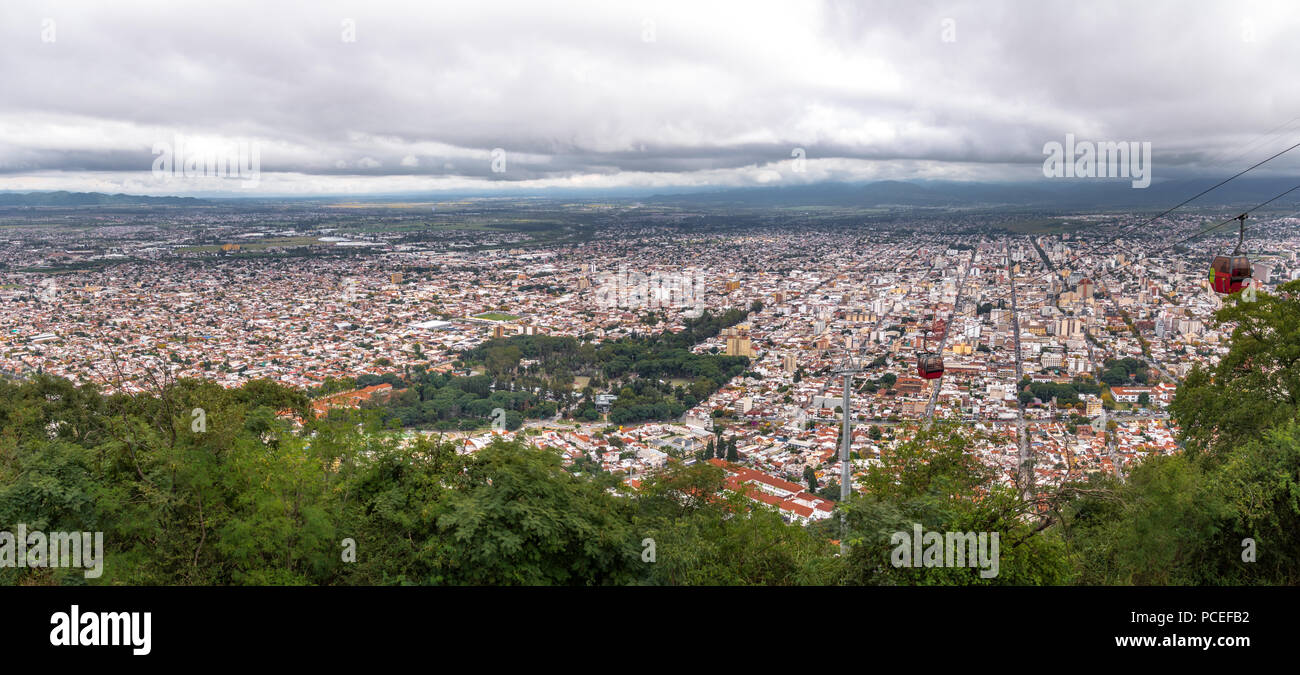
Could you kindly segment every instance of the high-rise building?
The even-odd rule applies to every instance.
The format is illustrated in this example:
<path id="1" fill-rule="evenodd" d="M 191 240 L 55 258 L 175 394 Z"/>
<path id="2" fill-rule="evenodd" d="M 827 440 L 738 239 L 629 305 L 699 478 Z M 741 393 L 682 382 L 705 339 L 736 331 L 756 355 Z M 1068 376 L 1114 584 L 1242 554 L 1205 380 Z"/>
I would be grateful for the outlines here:
<path id="1" fill-rule="evenodd" d="M 1064 317 L 1056 320 L 1054 332 L 1056 336 L 1067 338 L 1074 337 L 1083 334 L 1083 326 L 1081 321 L 1076 317 Z"/>
<path id="2" fill-rule="evenodd" d="M 753 357 L 753 353 L 750 338 L 739 336 L 729 336 L 726 340 L 726 356 L 738 356 Z"/>
<path id="3" fill-rule="evenodd" d="M 748 326 L 742 325 L 726 329 L 721 333 L 726 341 L 726 349 L 725 354 L 728 356 L 741 356 L 752 357 L 753 353 L 751 343 L 748 334 Z"/>

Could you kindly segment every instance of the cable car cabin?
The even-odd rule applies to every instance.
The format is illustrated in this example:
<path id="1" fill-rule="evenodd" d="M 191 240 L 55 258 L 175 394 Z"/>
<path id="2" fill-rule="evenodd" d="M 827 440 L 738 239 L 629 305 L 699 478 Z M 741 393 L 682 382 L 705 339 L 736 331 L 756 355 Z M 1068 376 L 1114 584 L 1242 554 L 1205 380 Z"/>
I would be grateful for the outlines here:
<path id="1" fill-rule="evenodd" d="M 1211 267 L 1210 276 L 1210 282 L 1214 291 L 1221 294 L 1229 294 L 1241 291 L 1245 282 L 1252 277 L 1252 269 L 1249 259 L 1244 256 L 1220 256 L 1215 257 Z"/>
<path id="2" fill-rule="evenodd" d="M 925 379 L 937 379 L 943 376 L 944 370 L 942 358 L 938 355 L 932 352 L 922 352 L 917 354 L 918 370 L 918 375 Z"/>

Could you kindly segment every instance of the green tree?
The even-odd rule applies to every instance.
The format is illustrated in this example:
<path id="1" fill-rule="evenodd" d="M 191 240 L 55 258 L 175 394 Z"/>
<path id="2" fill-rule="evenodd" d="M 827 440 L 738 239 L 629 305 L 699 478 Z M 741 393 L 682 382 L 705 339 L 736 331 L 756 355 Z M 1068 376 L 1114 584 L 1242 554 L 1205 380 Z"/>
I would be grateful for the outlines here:
<path id="1" fill-rule="evenodd" d="M 1070 571 L 1065 546 L 1057 537 L 1037 531 L 1037 524 L 1026 516 L 1034 511 L 1016 491 L 997 482 L 995 474 L 970 451 L 976 436 L 951 424 L 940 423 L 920 428 L 915 436 L 884 455 L 880 464 L 871 466 L 862 480 L 862 492 L 839 506 L 847 512 L 850 549 L 845 581 L 851 584 L 984 585 L 991 584 L 1036 585 L 1064 583 Z M 896 532 L 911 536 L 917 523 L 927 532 L 999 534 L 998 576 L 984 579 L 976 567 L 895 567 L 891 560 Z"/>
<path id="2" fill-rule="evenodd" d="M 803 472 L 803 476 L 807 485 L 809 493 L 816 494 L 819 487 L 818 481 L 816 477 L 815 470 L 810 466 L 805 466 Z"/>
<path id="3" fill-rule="evenodd" d="M 1080 562 L 1079 581 L 1086 583 L 1153 584 L 1295 584 L 1300 578 L 1300 544 L 1292 533 L 1300 523 L 1300 427 L 1296 404 L 1300 372 L 1300 302 L 1296 298 L 1300 283 L 1283 284 L 1280 295 L 1259 294 L 1253 303 L 1235 297 L 1215 315 L 1219 321 L 1236 323 L 1228 354 L 1212 369 L 1195 368 L 1180 386 L 1170 407 L 1187 452 L 1167 457 L 1151 457 L 1135 465 L 1124 484 L 1096 477 L 1067 508 L 1065 533 Z M 1253 561 L 1242 559 L 1252 548 L 1257 554 Z"/>
<path id="4" fill-rule="evenodd" d="M 773 509 L 724 488 L 725 471 L 710 464 L 671 468 L 645 482 L 636 501 L 638 512 L 634 529 L 656 542 L 657 561 L 643 564 L 641 583 L 667 585 L 766 585 L 831 584 L 840 576 L 841 564 L 828 540 L 796 525 L 787 524 Z"/>
<path id="5" fill-rule="evenodd" d="M 530 449 L 519 444 L 498 441 L 464 460 L 462 470 L 464 477 L 456 490 L 446 492 L 434 513 L 438 537 L 426 543 L 435 564 L 437 582 L 473 584 L 578 584 L 582 585 L 621 584 L 632 580 L 632 562 L 638 559 L 626 501 L 610 494 L 600 482 L 576 477 L 563 470 L 558 454 Z"/>
<path id="6" fill-rule="evenodd" d="M 1189 452 L 1223 456 L 1265 432 L 1297 417 L 1300 406 L 1300 280 L 1281 285 L 1277 294 L 1258 293 L 1255 302 L 1246 302 L 1234 295 L 1216 314 L 1217 321 L 1234 324 L 1229 352 L 1212 368 L 1195 367 L 1179 386 L 1169 410 L 1183 432 L 1182 438 Z"/>

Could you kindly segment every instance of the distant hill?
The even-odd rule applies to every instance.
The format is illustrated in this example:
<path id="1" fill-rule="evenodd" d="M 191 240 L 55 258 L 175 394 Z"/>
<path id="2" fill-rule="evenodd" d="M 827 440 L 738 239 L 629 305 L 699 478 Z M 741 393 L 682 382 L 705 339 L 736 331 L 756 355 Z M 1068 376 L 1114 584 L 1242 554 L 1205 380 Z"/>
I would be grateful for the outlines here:
<path id="1" fill-rule="evenodd" d="M 737 188 L 681 194 L 660 194 L 647 198 L 646 202 L 692 205 L 764 207 L 777 206 L 858 206 L 955 207 L 966 208 L 1003 206 L 1086 209 L 1127 208 L 1169 208 L 1222 180 L 1214 178 L 1172 180 L 1156 183 L 1144 189 L 1133 189 L 1127 180 L 1047 180 L 1019 183 L 992 183 L 945 181 L 882 181 L 867 183 L 825 183 L 792 186 Z M 1235 205 L 1254 206 L 1300 184 L 1300 177 L 1239 179 L 1193 202 L 1188 206 Z M 1300 190 L 1273 203 L 1280 208 L 1300 206 Z"/>
<path id="2" fill-rule="evenodd" d="M 53 206 L 57 207 L 126 205 L 139 204 L 192 206 L 208 204 L 210 202 L 190 197 L 182 197 L 168 196 L 160 197 L 120 194 L 109 194 L 94 192 L 77 192 L 56 191 L 52 192 L 34 192 L 22 193 L 0 192 L 0 206 Z"/>
<path id="3" fill-rule="evenodd" d="M 569 198 L 636 199 L 644 203 L 689 206 L 760 208 L 810 206 L 944 208 L 976 209 L 987 208 L 1021 208 L 1049 210 L 1167 209 L 1218 183 L 1223 176 L 1163 180 L 1143 189 L 1132 188 L 1128 180 L 1046 179 L 1028 182 L 901 181 L 889 180 L 863 183 L 831 182 L 798 185 L 733 188 L 668 188 L 638 197 L 638 189 L 588 190 L 559 190 L 528 192 L 485 191 L 455 195 L 523 199 L 532 197 Z M 233 201 L 225 197 L 215 200 L 190 197 L 133 195 L 59 191 L 53 192 L 0 192 L 0 207 L 59 207 L 149 205 L 170 206 L 210 206 Z M 1188 207 L 1229 205 L 1245 207 L 1259 204 L 1300 184 L 1300 177 L 1244 177 L 1192 202 Z M 397 193 L 389 195 L 338 195 L 326 198 L 381 202 L 396 199 L 449 199 L 454 193 Z M 1270 208 L 1300 209 L 1300 189 L 1270 204 Z M 307 197 L 262 197 L 257 201 L 286 202 L 321 200 L 322 195 Z"/>

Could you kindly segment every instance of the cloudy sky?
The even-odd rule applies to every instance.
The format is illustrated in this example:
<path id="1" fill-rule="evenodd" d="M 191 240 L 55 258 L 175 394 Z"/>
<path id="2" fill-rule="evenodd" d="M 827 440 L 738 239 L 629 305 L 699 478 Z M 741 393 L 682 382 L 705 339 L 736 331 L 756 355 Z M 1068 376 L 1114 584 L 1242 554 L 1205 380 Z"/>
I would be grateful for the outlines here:
<path id="1" fill-rule="evenodd" d="M 432 190 L 785 185 L 832 180 L 911 179 L 1042 180 L 1043 144 L 1066 139 L 1152 142 L 1155 181 L 1194 172 L 1224 176 L 1300 140 L 1300 8 L 1293 2 L 1060 2 L 1040 0 L 958 2 L 666 1 L 277 1 L 5 0 L 0 5 L 0 190 L 88 190 L 145 194 L 341 194 Z M 216 153 L 242 146 L 258 152 L 260 175 L 255 188 L 238 179 L 156 176 L 154 161 L 178 144 Z M 1299 150 L 1277 163 L 1278 172 L 1300 173 Z"/>

